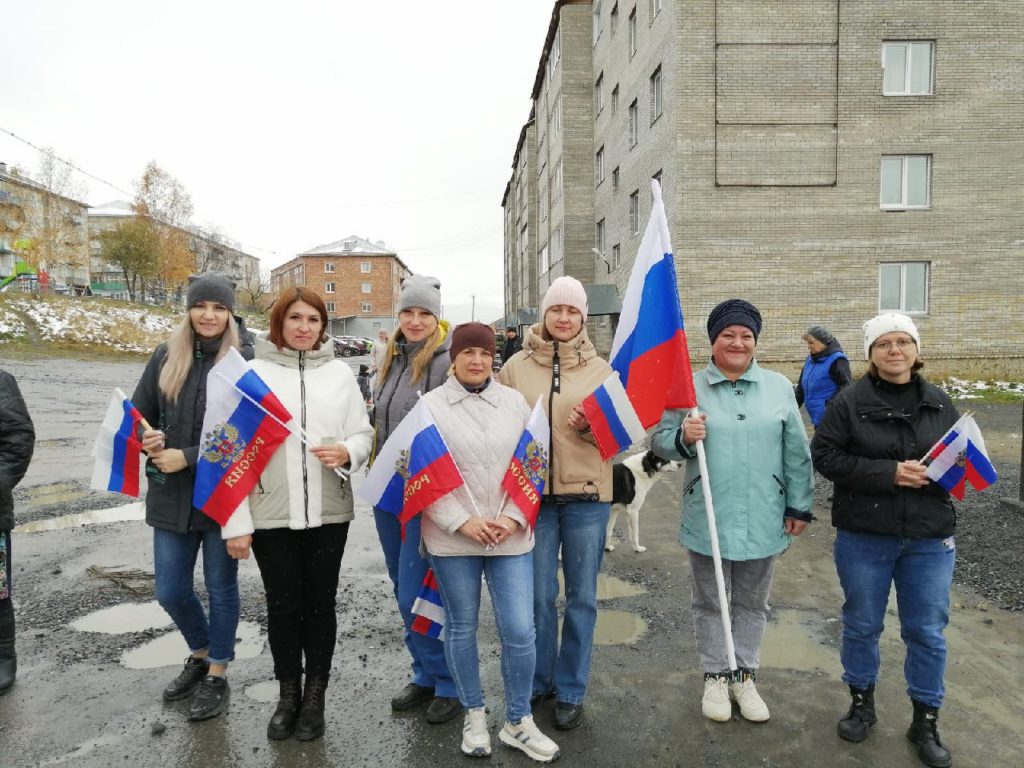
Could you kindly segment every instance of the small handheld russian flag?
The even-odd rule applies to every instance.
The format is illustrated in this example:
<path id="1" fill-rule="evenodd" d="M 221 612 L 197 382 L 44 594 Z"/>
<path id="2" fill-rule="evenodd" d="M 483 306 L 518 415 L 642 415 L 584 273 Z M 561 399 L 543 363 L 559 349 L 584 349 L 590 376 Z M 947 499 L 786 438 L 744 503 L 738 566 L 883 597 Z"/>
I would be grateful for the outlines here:
<path id="1" fill-rule="evenodd" d="M 443 641 L 445 636 L 444 627 L 444 610 L 442 601 L 437 585 L 435 573 L 432 568 L 427 571 L 420 591 L 410 611 L 415 615 L 411 627 L 417 633 Z"/>
<path id="2" fill-rule="evenodd" d="M 550 429 L 542 403 L 539 397 L 515 450 L 501 485 L 526 518 L 531 530 L 535 525 L 547 479 L 550 451 Z"/>
<path id="3" fill-rule="evenodd" d="M 137 498 L 140 492 L 139 478 L 142 430 L 148 426 L 137 408 L 125 395 L 122 390 L 115 388 L 91 453 L 95 460 L 93 473 L 90 484 L 91 489 L 122 493 Z"/>
<path id="4" fill-rule="evenodd" d="M 968 481 L 978 492 L 997 481 L 997 473 L 988 456 L 981 432 L 972 415 L 966 413 L 954 425 L 930 450 L 925 460 L 928 464 L 926 475 L 958 500 L 963 500 Z"/>

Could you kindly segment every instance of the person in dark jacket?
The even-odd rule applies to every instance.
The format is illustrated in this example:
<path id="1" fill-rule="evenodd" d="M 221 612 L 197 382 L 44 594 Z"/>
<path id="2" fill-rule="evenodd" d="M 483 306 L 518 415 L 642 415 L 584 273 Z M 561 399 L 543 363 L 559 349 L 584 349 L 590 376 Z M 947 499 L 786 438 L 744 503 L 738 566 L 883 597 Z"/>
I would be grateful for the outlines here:
<path id="1" fill-rule="evenodd" d="M 369 366 L 365 364 L 360 364 L 356 380 L 364 402 L 368 405 L 372 403 L 372 394 L 370 386 L 370 375 Z"/>
<path id="2" fill-rule="evenodd" d="M 235 297 L 233 284 L 221 274 L 209 273 L 189 279 L 186 315 L 166 343 L 157 346 L 131 399 L 152 428 L 143 432 L 142 445 L 148 456 L 145 473 L 147 477 L 146 522 L 153 527 L 155 587 L 157 600 L 182 633 L 191 651 L 180 674 L 162 691 L 165 702 L 192 697 L 189 720 L 203 720 L 218 715 L 226 708 L 230 694 L 226 676 L 227 665 L 233 658 L 240 607 L 236 560 L 229 557 L 218 523 L 191 505 L 206 399 L 207 377 L 211 368 L 229 348 L 239 346 L 238 330 L 231 313 Z M 203 572 L 210 610 L 205 611 L 194 589 L 194 567 L 200 548 L 203 552 Z"/>
<path id="3" fill-rule="evenodd" d="M 232 315 L 237 325 L 240 346 L 239 350 L 245 360 L 250 361 L 254 359 L 255 355 L 255 333 L 251 330 L 247 328 L 244 318 L 238 315 Z"/>
<path id="4" fill-rule="evenodd" d="M 0 370 L 0 695 L 6 694 L 14 684 L 17 667 L 15 648 L 15 618 L 11 591 L 12 583 L 11 532 L 14 523 L 13 506 L 13 490 L 26 473 L 34 450 L 35 434 L 33 425 L 15 378 L 5 371 Z"/>
<path id="5" fill-rule="evenodd" d="M 913 708 L 913 720 L 907 737 L 917 746 L 920 759 L 928 766 L 949 767 L 953 759 L 937 733 L 937 713 L 943 702 L 946 647 L 943 631 L 948 622 L 949 599 L 955 555 L 955 512 L 947 491 L 928 479 L 922 458 L 959 418 L 950 397 L 920 376 L 920 337 L 912 319 L 902 314 L 881 314 L 864 324 L 865 353 L 870 363 L 868 374 L 836 396 L 815 433 L 811 452 L 816 470 L 835 483 L 831 519 L 837 530 L 833 556 L 844 595 L 841 655 L 844 682 L 849 686 L 852 702 L 847 715 L 838 722 L 838 735 L 847 741 L 862 742 L 877 719 L 873 695 L 880 667 L 879 646 L 891 584 L 895 583 L 902 637 L 907 650 L 904 672 Z"/>
<path id="6" fill-rule="evenodd" d="M 522 349 L 522 341 L 515 326 L 508 326 L 505 331 L 506 339 L 503 346 L 501 359 L 503 363 L 511 359 L 512 356 Z"/>
<path id="7" fill-rule="evenodd" d="M 809 352 L 795 389 L 795 394 L 798 407 L 805 406 L 813 425 L 817 427 L 824 415 L 826 407 L 835 396 L 837 392 L 852 382 L 852 375 L 848 359 L 837 339 L 823 326 L 817 325 L 810 327 L 803 337 Z"/>

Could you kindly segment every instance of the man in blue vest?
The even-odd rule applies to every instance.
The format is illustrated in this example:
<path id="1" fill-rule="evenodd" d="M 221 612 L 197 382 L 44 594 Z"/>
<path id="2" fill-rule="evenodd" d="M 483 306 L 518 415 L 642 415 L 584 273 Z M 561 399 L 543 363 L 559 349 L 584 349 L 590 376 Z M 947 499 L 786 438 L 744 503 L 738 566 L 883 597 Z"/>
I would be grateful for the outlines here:
<path id="1" fill-rule="evenodd" d="M 824 415 L 827 406 L 839 390 L 851 383 L 852 377 L 849 361 L 838 341 L 825 327 L 818 325 L 810 327 L 803 337 L 807 344 L 809 354 L 802 369 L 795 393 L 798 406 L 804 404 L 813 425 L 817 427 Z"/>

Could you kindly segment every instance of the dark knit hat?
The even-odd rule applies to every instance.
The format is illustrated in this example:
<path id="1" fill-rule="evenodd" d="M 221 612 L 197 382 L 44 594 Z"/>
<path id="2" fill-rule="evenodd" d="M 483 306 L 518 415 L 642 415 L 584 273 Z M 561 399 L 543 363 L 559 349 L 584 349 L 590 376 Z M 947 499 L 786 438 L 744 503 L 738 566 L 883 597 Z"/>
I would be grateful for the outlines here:
<path id="1" fill-rule="evenodd" d="M 762 318 L 760 313 L 754 305 L 742 299 L 728 299 L 718 304 L 709 315 L 707 323 L 707 329 L 712 345 L 722 330 L 731 325 L 740 325 L 750 329 L 756 341 L 762 328 Z"/>
<path id="2" fill-rule="evenodd" d="M 477 322 L 469 322 L 457 326 L 452 334 L 451 346 L 449 351 L 451 360 L 454 361 L 459 353 L 463 350 L 470 347 L 480 347 L 490 352 L 493 357 L 496 351 L 496 341 L 493 329 L 485 324 Z"/>
<path id="3" fill-rule="evenodd" d="M 360 364 L 358 371 L 359 375 L 368 375 L 369 371 L 369 366 L 366 364 Z"/>
<path id="4" fill-rule="evenodd" d="M 411 275 L 403 281 L 397 310 L 401 311 L 416 307 L 427 310 L 436 317 L 440 319 L 441 307 L 440 282 L 437 278 L 421 275 Z"/>
<path id="5" fill-rule="evenodd" d="M 836 338 L 823 326 L 815 325 L 808 328 L 802 338 L 807 342 L 812 338 L 827 346 L 833 342 Z"/>
<path id="6" fill-rule="evenodd" d="M 192 275 L 188 278 L 189 282 L 186 299 L 186 308 L 190 308 L 203 301 L 212 301 L 220 303 L 227 307 L 232 312 L 235 300 L 235 284 L 224 275 L 216 272 L 209 272 L 199 275 Z"/>

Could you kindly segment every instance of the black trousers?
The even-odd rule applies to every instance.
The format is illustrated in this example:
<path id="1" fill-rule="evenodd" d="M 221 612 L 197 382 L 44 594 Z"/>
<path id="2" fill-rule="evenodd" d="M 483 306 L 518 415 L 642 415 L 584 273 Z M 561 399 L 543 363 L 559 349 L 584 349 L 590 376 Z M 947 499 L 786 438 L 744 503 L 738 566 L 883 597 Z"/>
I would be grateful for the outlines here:
<path id="1" fill-rule="evenodd" d="M 298 678 L 303 670 L 304 656 L 306 676 L 325 677 L 329 675 L 337 633 L 336 598 L 341 560 L 344 552 L 349 526 L 347 522 L 303 530 L 279 529 L 259 530 L 253 535 L 252 549 L 261 573 L 267 598 L 268 632 L 276 679 L 288 680 Z"/>

